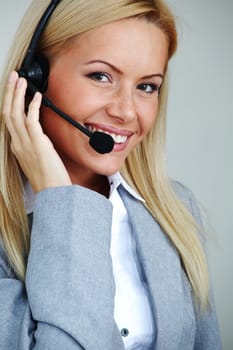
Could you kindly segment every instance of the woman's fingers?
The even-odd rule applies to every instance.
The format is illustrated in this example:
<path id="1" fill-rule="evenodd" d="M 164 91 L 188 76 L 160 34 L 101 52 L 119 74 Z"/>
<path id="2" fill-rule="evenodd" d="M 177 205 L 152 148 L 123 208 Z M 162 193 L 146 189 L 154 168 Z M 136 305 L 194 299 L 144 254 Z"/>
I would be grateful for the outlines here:
<path id="1" fill-rule="evenodd" d="M 53 146 L 51 141 L 43 131 L 39 121 L 40 108 L 42 99 L 42 95 L 38 92 L 34 96 L 28 107 L 27 117 L 25 113 L 25 98 L 27 83 L 24 78 L 19 78 L 17 73 L 13 72 L 10 77 L 6 87 L 6 92 L 3 105 L 3 113 L 11 138 L 11 143 L 12 151 L 16 157 L 23 171 L 30 182 L 35 193 L 45 188 L 64 185 L 70 185 L 71 181 L 68 173 L 61 159 Z"/>
<path id="2" fill-rule="evenodd" d="M 15 89 L 14 94 L 13 102 L 12 104 L 11 121 L 15 131 L 16 132 L 21 143 L 26 145 L 28 144 L 30 140 L 27 130 L 25 126 L 26 115 L 25 114 L 25 99 L 27 84 L 26 80 L 23 78 L 18 78 Z"/>
<path id="3" fill-rule="evenodd" d="M 26 118 L 25 122 L 27 130 L 28 133 L 32 143 L 37 143 L 41 138 L 44 134 L 40 123 L 39 122 L 40 107 L 41 105 L 42 97 L 41 93 L 37 92 L 36 92 L 30 104 L 29 105 L 27 118 Z"/>
<path id="4" fill-rule="evenodd" d="M 14 96 L 16 85 L 18 78 L 18 74 L 15 72 L 11 72 L 11 73 L 7 82 L 5 92 L 4 101 L 3 99 L 2 113 L 8 129 L 10 134 L 12 138 L 16 138 L 16 134 L 12 122 L 11 115 L 12 117 L 12 108 Z"/>
<path id="5" fill-rule="evenodd" d="M 2 113 L 4 118 L 12 140 L 12 150 L 20 148 L 22 143 L 28 144 L 29 138 L 25 125 L 25 118 L 26 118 L 24 110 L 25 108 L 25 97 L 27 85 L 26 80 L 22 78 L 19 78 L 17 72 L 12 72 L 9 77 L 8 81 L 6 85 L 6 92 L 4 97 Z"/>

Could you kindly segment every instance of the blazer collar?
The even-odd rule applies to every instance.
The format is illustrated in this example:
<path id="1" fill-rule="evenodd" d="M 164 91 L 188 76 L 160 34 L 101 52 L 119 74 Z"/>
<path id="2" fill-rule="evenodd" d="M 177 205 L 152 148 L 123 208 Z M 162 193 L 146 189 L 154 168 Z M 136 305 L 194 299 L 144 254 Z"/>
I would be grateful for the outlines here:
<path id="1" fill-rule="evenodd" d="M 169 349 L 178 349 L 182 342 L 180 338 L 184 331 L 184 326 L 188 324 L 185 319 L 185 313 L 189 310 L 184 310 L 187 297 L 186 293 L 188 293 L 188 299 L 191 299 L 190 287 L 184 289 L 184 272 L 182 269 L 180 259 L 178 253 L 169 239 L 156 221 L 140 201 L 136 201 L 131 195 L 120 186 L 119 190 L 128 212 L 131 222 L 136 241 L 139 257 L 145 277 L 147 281 L 151 298 L 152 306 L 154 310 L 157 337 L 156 342 L 156 349 L 160 350 Z M 192 309 L 188 317 L 192 314 Z M 173 344 L 171 347 L 171 339 Z"/>

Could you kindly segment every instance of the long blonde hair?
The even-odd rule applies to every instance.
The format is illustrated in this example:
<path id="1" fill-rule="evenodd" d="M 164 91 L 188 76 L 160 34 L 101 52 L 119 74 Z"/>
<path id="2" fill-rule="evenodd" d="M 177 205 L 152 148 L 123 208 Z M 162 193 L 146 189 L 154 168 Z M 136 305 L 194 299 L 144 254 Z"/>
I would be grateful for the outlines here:
<path id="1" fill-rule="evenodd" d="M 167 91 L 167 76 L 162 87 L 159 102 L 159 110 L 154 128 L 127 158 L 121 172 L 127 181 L 142 195 L 145 200 L 147 208 L 156 219 L 177 249 L 186 273 L 191 284 L 195 298 L 203 309 L 208 305 L 209 292 L 208 281 L 208 272 L 205 257 L 197 232 L 198 228 L 192 216 L 177 197 L 166 175 L 164 154 L 165 142 Z M 161 0 L 108 0 L 104 1 L 94 0 L 63 0 L 56 8 L 41 38 L 38 49 L 46 54 L 60 50 L 73 37 L 101 25 L 117 20 L 133 16 L 143 16 L 148 20 L 154 22 L 166 35 L 168 42 L 168 60 L 174 54 L 177 44 L 177 36 L 174 18 L 166 4 Z M 0 229 L 1 239 L 11 267 L 19 279 L 24 280 L 30 239 L 26 212 L 24 206 L 22 173 L 10 147 L 10 138 L 1 114 L 0 123 L 0 147 L 1 151 L 0 170 Z M 0 106 L 2 103 L 6 79 L 10 71 L 19 69 L 23 59 L 31 37 L 36 25 L 49 2 L 48 0 L 33 0 L 21 23 L 10 51 L 0 90 Z"/>

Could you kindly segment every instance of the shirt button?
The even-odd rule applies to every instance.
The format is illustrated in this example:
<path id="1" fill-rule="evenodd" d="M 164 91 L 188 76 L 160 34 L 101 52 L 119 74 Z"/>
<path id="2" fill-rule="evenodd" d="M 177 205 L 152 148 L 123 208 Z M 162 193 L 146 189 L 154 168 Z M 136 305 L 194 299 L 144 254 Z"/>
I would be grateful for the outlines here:
<path id="1" fill-rule="evenodd" d="M 123 337 L 127 337 L 129 333 L 128 329 L 127 328 L 123 328 L 122 330 L 121 328 L 121 334 Z"/>

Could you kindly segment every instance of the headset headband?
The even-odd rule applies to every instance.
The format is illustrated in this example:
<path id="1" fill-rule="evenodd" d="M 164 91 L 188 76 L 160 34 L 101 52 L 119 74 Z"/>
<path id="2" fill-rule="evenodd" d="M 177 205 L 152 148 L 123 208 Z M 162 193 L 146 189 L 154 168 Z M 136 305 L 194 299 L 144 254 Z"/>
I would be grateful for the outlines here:
<path id="1" fill-rule="evenodd" d="M 53 12 L 61 0 L 52 0 L 49 5 L 46 9 L 41 18 L 36 28 L 32 37 L 24 59 L 22 64 L 19 70 L 19 76 L 23 77 L 35 84 L 38 89 L 43 92 L 47 86 L 47 82 L 49 71 L 49 64 L 47 60 L 44 56 L 40 55 L 36 56 L 36 50 L 41 36 L 47 24 L 47 23 Z"/>

